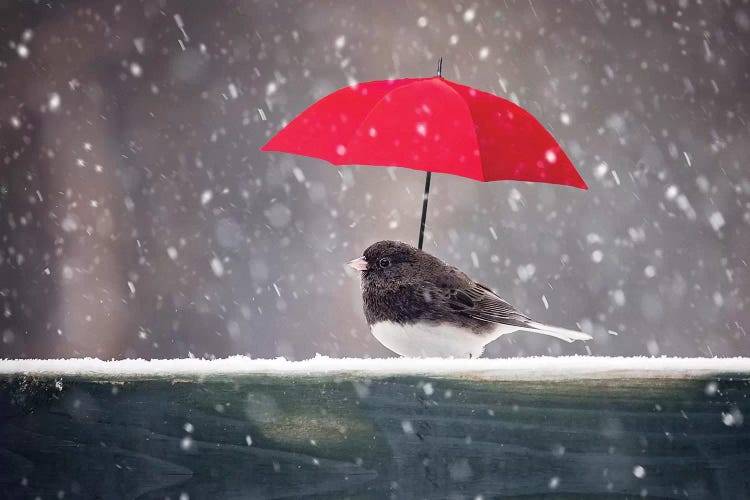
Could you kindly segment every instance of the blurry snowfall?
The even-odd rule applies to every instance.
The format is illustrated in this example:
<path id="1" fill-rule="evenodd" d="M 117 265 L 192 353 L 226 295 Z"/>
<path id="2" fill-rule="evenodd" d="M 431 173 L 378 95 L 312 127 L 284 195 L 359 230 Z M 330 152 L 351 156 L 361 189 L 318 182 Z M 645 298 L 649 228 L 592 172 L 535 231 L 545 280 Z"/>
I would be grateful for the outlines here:
<path id="1" fill-rule="evenodd" d="M 270 135 L 312 102 L 337 88 L 362 80 L 433 75 L 437 58 L 444 56 L 444 76 L 509 98 L 530 110 L 560 141 L 592 189 L 588 192 L 553 186 L 512 183 L 483 184 L 443 175 L 433 179 L 426 249 L 460 267 L 539 320 L 592 332 L 591 353 L 599 355 L 749 355 L 750 239 L 750 4 L 746 2 L 540 2 L 535 0 L 468 2 L 324 2 L 157 2 L 117 4 L 92 0 L 49 5 L 10 0 L 0 6 L 0 357 L 163 357 L 248 355 L 300 359 L 319 352 L 334 356 L 381 356 L 390 354 L 369 335 L 362 314 L 358 280 L 342 266 L 374 241 L 387 238 L 415 242 L 424 176 L 421 172 L 363 167 L 337 169 L 320 161 L 257 151 Z M 488 345 L 487 356 L 586 353 L 585 346 L 518 334 Z"/>

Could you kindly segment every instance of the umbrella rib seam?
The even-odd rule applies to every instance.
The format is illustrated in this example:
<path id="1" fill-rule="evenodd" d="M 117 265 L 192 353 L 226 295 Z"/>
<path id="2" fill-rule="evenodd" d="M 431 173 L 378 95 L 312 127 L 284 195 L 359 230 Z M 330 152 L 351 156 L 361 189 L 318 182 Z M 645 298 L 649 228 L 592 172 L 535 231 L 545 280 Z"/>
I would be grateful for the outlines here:
<path id="1" fill-rule="evenodd" d="M 342 158 L 348 158 L 348 153 L 349 145 L 353 139 L 364 125 L 369 118 L 388 95 L 395 91 L 409 86 L 420 81 L 427 80 L 425 79 L 412 79 L 412 81 L 404 85 L 401 85 L 391 90 L 378 99 L 365 116 L 360 122 L 360 124 L 350 135 L 345 143 L 345 147 L 347 147 L 347 154 Z M 350 164 L 352 163 L 342 161 L 341 165 L 346 164 Z"/>
<path id="2" fill-rule="evenodd" d="M 479 173 L 481 178 L 481 182 L 487 182 L 484 171 L 482 167 L 483 163 L 482 152 L 479 146 L 479 140 L 477 135 L 476 130 L 472 130 L 472 133 L 479 157 Z M 471 118 L 471 122 L 474 123 L 474 116 L 469 105 L 461 94 L 448 83 L 443 81 L 447 88 L 449 88 L 453 93 L 457 95 L 466 108 Z"/>

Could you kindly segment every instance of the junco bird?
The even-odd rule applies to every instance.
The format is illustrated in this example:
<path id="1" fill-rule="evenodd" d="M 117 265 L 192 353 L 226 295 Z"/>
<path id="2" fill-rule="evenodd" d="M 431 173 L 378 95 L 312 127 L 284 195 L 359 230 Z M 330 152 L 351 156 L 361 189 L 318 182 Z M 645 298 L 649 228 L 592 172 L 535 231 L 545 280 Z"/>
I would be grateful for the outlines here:
<path id="1" fill-rule="evenodd" d="M 361 272 L 364 312 L 372 333 L 384 346 L 402 356 L 474 358 L 481 356 L 485 345 L 503 335 L 519 330 L 547 335 L 569 342 L 577 340 L 590 340 L 591 336 L 581 332 L 545 325 L 532 320 L 502 299 L 489 288 L 474 281 L 458 269 L 423 251 L 404 243 L 395 241 L 380 241 L 366 249 L 363 256 L 348 263 L 351 267 Z"/>

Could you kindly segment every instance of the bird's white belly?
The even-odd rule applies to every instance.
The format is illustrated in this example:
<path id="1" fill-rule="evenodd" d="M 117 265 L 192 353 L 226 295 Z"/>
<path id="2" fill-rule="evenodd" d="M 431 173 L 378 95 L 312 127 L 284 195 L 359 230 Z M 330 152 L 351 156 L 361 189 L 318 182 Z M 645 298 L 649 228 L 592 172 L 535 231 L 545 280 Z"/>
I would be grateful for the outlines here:
<path id="1" fill-rule="evenodd" d="M 517 328 L 498 330 L 488 335 L 479 335 L 465 329 L 446 324 L 437 325 L 425 323 L 402 324 L 386 321 L 376 323 L 371 326 L 372 335 L 387 348 L 402 356 L 417 357 L 437 357 L 476 358 L 481 356 L 485 345 L 505 333 L 516 330 Z"/>

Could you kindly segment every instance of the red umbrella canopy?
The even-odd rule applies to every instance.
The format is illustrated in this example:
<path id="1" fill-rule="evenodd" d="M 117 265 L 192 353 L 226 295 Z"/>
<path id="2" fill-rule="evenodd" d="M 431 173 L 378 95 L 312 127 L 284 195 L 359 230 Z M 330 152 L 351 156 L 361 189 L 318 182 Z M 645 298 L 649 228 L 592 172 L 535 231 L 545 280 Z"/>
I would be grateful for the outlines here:
<path id="1" fill-rule="evenodd" d="M 587 186 L 565 153 L 549 132 L 527 111 L 505 99 L 440 77 L 375 81 L 353 85 L 339 90 L 314 103 L 268 141 L 261 150 L 284 152 L 323 159 L 335 165 L 355 164 L 404 167 L 424 171 L 456 175 L 481 181 L 514 180 L 568 185 L 583 189 Z"/>

